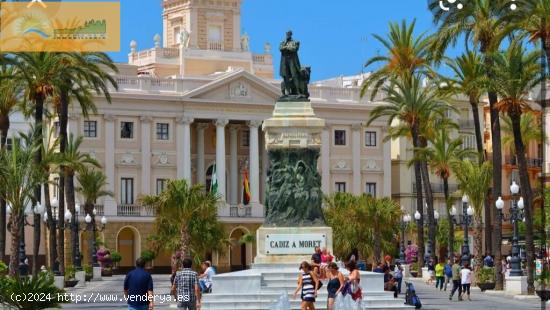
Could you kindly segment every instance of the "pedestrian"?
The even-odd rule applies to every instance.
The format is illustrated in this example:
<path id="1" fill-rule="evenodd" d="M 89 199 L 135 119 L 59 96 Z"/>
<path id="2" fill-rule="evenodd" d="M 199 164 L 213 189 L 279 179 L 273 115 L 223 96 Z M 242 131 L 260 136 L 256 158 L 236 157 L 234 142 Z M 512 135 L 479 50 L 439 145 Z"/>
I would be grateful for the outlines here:
<path id="1" fill-rule="evenodd" d="M 470 296 L 470 288 L 471 284 L 472 272 L 469 266 L 469 264 L 465 264 L 461 270 L 461 278 L 462 290 L 462 294 L 463 296 L 466 292 L 467 294 L 468 300 L 471 301 Z"/>
<path id="2" fill-rule="evenodd" d="M 444 287 L 444 291 L 447 291 L 447 286 L 452 280 L 452 260 L 450 257 L 447 261 L 447 262 L 444 267 L 445 281 Z"/>
<path id="3" fill-rule="evenodd" d="M 372 271 L 372 272 L 379 273 L 384 273 L 384 271 L 383 264 L 378 262 L 377 262 L 373 265 L 374 267 Z"/>
<path id="4" fill-rule="evenodd" d="M 353 301 L 362 300 L 362 290 L 360 286 L 360 274 L 355 261 L 351 261 L 346 264 L 346 268 L 349 272 L 349 275 L 347 281 L 348 286 L 349 285 L 350 289 L 350 293 L 353 300 Z"/>
<path id="5" fill-rule="evenodd" d="M 484 265 L 484 266 L 489 267 L 494 267 L 494 260 L 492 256 L 488 253 L 487 253 L 483 261 Z"/>
<path id="6" fill-rule="evenodd" d="M 507 258 L 503 258 L 501 262 L 501 269 L 502 277 L 505 278 L 508 273 L 508 265 L 506 259 Z"/>
<path id="7" fill-rule="evenodd" d="M 461 293 L 462 295 L 461 276 L 461 268 L 459 264 L 460 259 L 456 258 L 454 263 L 452 266 L 452 275 L 453 287 L 450 294 L 449 299 L 450 300 L 452 300 L 454 294 L 458 289 L 458 301 L 462 300 Z"/>
<path id="8" fill-rule="evenodd" d="M 429 276 L 427 283 L 429 285 L 433 284 L 433 283 L 435 279 L 435 264 L 433 258 L 430 258 L 427 265 L 427 268 Z"/>
<path id="9" fill-rule="evenodd" d="M 328 279 L 329 279 L 327 287 L 328 296 L 327 305 L 327 310 L 334 310 L 334 304 L 336 297 L 336 295 L 340 293 L 343 288 L 345 283 L 345 279 L 343 275 L 339 270 L 338 265 L 334 262 L 330 262 L 328 265 Z"/>
<path id="10" fill-rule="evenodd" d="M 212 278 L 215 274 L 215 270 L 214 269 L 211 265 L 211 261 L 204 261 L 201 265 L 203 272 L 199 277 L 199 285 L 201 289 L 201 293 L 207 293 L 211 292 L 212 288 Z"/>
<path id="11" fill-rule="evenodd" d="M 189 258 L 185 258 L 182 263 L 182 270 L 176 271 L 171 290 L 172 294 L 176 299 L 178 303 L 177 305 L 178 309 L 193 310 L 200 308 L 201 299 L 198 276 L 196 272 L 191 269 L 192 265 L 192 260 Z"/>
<path id="12" fill-rule="evenodd" d="M 299 290 L 301 290 L 301 310 L 315 310 L 314 303 L 317 296 L 317 292 L 319 287 L 319 281 L 316 273 L 312 270 L 311 266 L 307 261 L 303 261 L 300 266 L 300 273 L 298 279 L 298 284 L 293 296 L 295 299 Z"/>
<path id="13" fill-rule="evenodd" d="M 442 260 L 440 260 L 435 267 L 436 286 L 436 290 L 438 287 L 441 291 L 443 289 L 444 283 L 445 274 L 444 273 L 444 266 L 445 268 L 444 261 Z"/>
<path id="14" fill-rule="evenodd" d="M 401 290 L 403 277 L 403 270 L 404 272 L 403 266 L 402 266 L 400 261 L 399 260 L 396 264 L 394 271 L 394 277 L 397 282 L 397 290 L 399 294 L 401 294 Z"/>
<path id="15" fill-rule="evenodd" d="M 383 270 L 384 274 L 387 270 L 393 270 L 391 269 L 391 265 L 392 257 L 390 255 L 386 255 L 384 258 Z"/>
<path id="16" fill-rule="evenodd" d="M 145 261 L 141 258 L 136 259 L 136 268 L 127 274 L 124 281 L 124 295 L 128 301 L 128 310 L 153 310 L 153 280 L 150 274 L 144 269 L 145 265 Z"/>
<path id="17" fill-rule="evenodd" d="M 398 293 L 397 282 L 394 277 L 390 274 L 390 270 L 388 269 L 387 268 L 384 272 L 384 290 L 387 291 L 392 291 L 395 299 L 396 298 L 398 297 Z"/>

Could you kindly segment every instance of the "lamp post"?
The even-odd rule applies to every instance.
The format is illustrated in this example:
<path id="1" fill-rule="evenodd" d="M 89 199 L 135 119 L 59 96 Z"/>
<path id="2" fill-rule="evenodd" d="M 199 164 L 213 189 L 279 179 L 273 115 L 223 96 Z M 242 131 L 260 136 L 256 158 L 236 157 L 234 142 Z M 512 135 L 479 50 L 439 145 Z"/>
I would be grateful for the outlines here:
<path id="1" fill-rule="evenodd" d="M 468 229 L 474 211 L 472 207 L 468 205 L 469 200 L 467 196 L 463 194 L 462 201 L 462 222 L 464 234 L 463 237 L 463 243 L 461 251 L 461 265 L 464 266 L 470 262 L 470 254 L 468 236 Z M 451 215 L 454 217 L 457 213 L 456 208 L 453 207 L 451 210 Z"/>
<path id="2" fill-rule="evenodd" d="M 427 241 L 426 252 L 424 258 L 425 265 L 427 265 L 432 253 L 432 245 L 430 240 Z M 418 226 L 420 226 L 419 220 L 420 220 L 422 216 L 417 210 L 414 215 L 414 216 L 418 223 Z M 439 218 L 439 212 L 436 210 L 434 210 L 434 215 L 435 225 L 437 225 L 437 222 Z M 428 226 L 429 225 L 428 223 L 424 223 L 424 225 Z M 418 227 L 418 229 L 423 229 L 423 227 Z"/>
<path id="3" fill-rule="evenodd" d="M 75 210 L 74 219 L 72 214 L 69 209 L 67 209 L 64 216 L 66 221 L 68 222 L 69 228 L 73 231 L 75 235 L 75 239 L 72 245 L 73 260 L 73 264 L 76 270 L 81 270 L 82 268 L 81 264 L 80 245 L 79 239 L 80 239 L 79 217 L 80 213 L 80 205 L 77 201 L 75 204 Z"/>
<path id="4" fill-rule="evenodd" d="M 402 218 L 401 223 L 401 234 L 400 259 L 401 263 L 404 264 L 405 262 L 405 231 L 407 226 L 411 219 L 411 217 L 409 214 L 405 214 Z"/>
<path id="5" fill-rule="evenodd" d="M 88 213 L 85 218 L 85 221 L 89 226 L 91 223 L 92 227 L 92 234 L 93 238 L 91 247 L 92 253 L 92 266 L 94 267 L 98 267 L 100 266 L 97 260 L 96 235 L 97 230 L 98 231 L 100 232 L 104 230 L 105 226 L 107 223 L 107 218 L 103 215 L 100 221 L 102 225 L 100 229 L 99 230 L 96 226 L 95 220 L 95 216 L 97 212 L 95 208 L 92 211 L 92 215 L 91 217 Z"/>
<path id="6" fill-rule="evenodd" d="M 524 204 L 523 197 L 520 197 L 516 202 L 516 198 L 519 193 L 520 188 L 518 184 L 514 180 L 510 186 L 510 190 L 512 197 L 512 203 L 510 215 L 509 219 L 513 226 L 512 249 L 512 257 L 510 262 L 511 266 L 510 276 L 522 276 L 523 274 L 521 267 L 521 263 L 519 241 L 519 232 L 518 221 L 523 220 L 523 214 Z M 503 214 L 502 210 L 504 206 L 504 202 L 500 196 L 495 203 L 496 208 L 499 210 L 500 216 L 501 221 L 506 220 Z"/>

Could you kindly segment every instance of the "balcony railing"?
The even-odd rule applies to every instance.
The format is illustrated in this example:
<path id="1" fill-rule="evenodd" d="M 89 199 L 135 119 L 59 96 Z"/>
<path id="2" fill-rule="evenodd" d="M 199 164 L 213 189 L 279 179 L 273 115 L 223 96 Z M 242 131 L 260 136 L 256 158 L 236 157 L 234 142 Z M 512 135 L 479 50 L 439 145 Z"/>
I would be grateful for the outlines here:
<path id="1" fill-rule="evenodd" d="M 223 42 L 221 41 L 208 41 L 207 44 L 207 49 L 210 50 L 219 50 L 219 51 L 223 50 Z"/>
<path id="2" fill-rule="evenodd" d="M 95 205 L 94 207 L 96 211 L 96 216 L 103 216 L 104 214 L 104 205 Z"/>
<path id="3" fill-rule="evenodd" d="M 252 217 L 252 210 L 250 206 L 244 206 L 240 205 L 242 206 L 230 206 L 230 217 Z"/>
<path id="4" fill-rule="evenodd" d="M 459 122 L 458 123 L 460 128 L 466 128 L 470 129 L 475 127 L 475 122 L 472 120 L 459 120 Z"/>
<path id="5" fill-rule="evenodd" d="M 540 158 L 533 158 L 527 157 L 526 159 L 528 167 L 536 167 L 541 168 L 542 166 L 543 160 Z M 505 156 L 505 164 L 513 165 L 514 166 L 518 165 L 517 158 L 516 156 Z"/>
<path id="6" fill-rule="evenodd" d="M 435 193 L 444 193 L 444 184 L 442 183 L 431 183 L 432 192 Z M 454 193 L 455 192 L 458 190 L 458 185 L 456 184 L 448 184 L 448 189 L 450 194 Z M 413 181 L 412 186 L 413 193 L 416 193 L 417 191 L 416 183 L 414 182 Z"/>
<path id="7" fill-rule="evenodd" d="M 119 204 L 117 210 L 117 215 L 119 216 L 138 217 L 151 217 L 155 216 L 155 210 L 153 207 L 149 206 L 129 204 Z"/>

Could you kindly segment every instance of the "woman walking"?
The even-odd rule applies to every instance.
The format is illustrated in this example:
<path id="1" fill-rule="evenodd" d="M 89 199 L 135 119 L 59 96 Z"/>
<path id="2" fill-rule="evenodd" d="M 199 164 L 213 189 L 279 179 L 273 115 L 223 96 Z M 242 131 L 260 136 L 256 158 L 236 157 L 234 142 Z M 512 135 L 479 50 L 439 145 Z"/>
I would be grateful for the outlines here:
<path id="1" fill-rule="evenodd" d="M 346 264 L 346 268 L 349 272 L 348 281 L 347 280 L 347 285 L 349 285 L 349 290 L 353 301 L 361 301 L 362 299 L 362 291 L 360 285 L 360 274 L 355 261 L 350 261 Z"/>
<path id="2" fill-rule="evenodd" d="M 462 296 L 463 295 L 467 293 L 468 300 L 471 301 L 470 296 L 470 288 L 471 284 L 472 272 L 467 263 L 466 263 L 462 269 L 461 272 Z"/>
<path id="3" fill-rule="evenodd" d="M 307 261 L 303 261 L 300 266 L 301 273 L 298 278 L 298 284 L 294 294 L 295 299 L 299 290 L 301 290 L 301 310 L 315 310 L 314 303 L 317 295 L 317 291 L 319 287 L 319 281 L 317 275 L 312 271 L 311 266 Z"/>
<path id="4" fill-rule="evenodd" d="M 337 294 L 343 289 L 345 282 L 344 275 L 340 272 L 336 263 L 330 262 L 328 265 L 328 279 L 329 279 L 327 287 L 328 295 L 327 310 L 334 310 L 334 304 Z"/>
<path id="5" fill-rule="evenodd" d="M 440 289 L 440 291 L 443 289 L 445 276 L 444 271 L 445 267 L 443 259 L 442 261 L 441 259 L 435 267 L 436 285 L 435 287 Z"/>

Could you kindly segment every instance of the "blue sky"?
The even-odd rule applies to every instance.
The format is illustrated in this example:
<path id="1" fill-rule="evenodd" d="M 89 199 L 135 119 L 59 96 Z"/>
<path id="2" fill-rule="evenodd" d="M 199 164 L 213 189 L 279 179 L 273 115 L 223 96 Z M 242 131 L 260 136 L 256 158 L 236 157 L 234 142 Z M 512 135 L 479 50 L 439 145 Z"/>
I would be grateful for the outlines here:
<path id="1" fill-rule="evenodd" d="M 276 48 L 288 29 L 293 29 L 295 39 L 301 41 L 300 59 L 303 65 L 312 65 L 312 81 L 341 75 L 360 74 L 364 61 L 383 49 L 372 37 L 372 33 L 386 34 L 389 21 L 396 21 L 417 19 L 417 28 L 419 32 L 433 29 L 431 12 L 427 9 L 427 0 L 345 0 L 339 1 L 317 0 L 243 0 L 241 15 L 241 31 L 249 33 L 251 51 L 261 53 L 265 42 L 271 42 L 277 70 L 279 56 Z M 157 33 L 162 34 L 162 13 L 161 0 L 121 0 L 121 52 L 110 54 L 117 62 L 127 62 L 127 55 L 129 51 L 129 42 L 134 38 L 138 44 L 138 50 L 153 47 L 153 36 Z"/>

